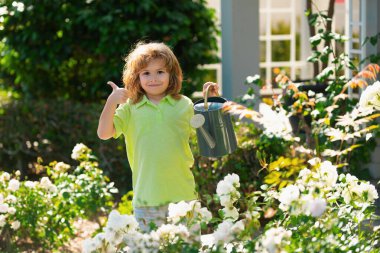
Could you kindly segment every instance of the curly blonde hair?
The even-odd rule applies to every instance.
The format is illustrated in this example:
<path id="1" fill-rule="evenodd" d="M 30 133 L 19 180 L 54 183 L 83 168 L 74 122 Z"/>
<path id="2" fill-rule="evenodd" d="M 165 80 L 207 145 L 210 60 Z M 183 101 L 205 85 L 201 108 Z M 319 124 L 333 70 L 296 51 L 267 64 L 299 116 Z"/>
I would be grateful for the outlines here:
<path id="1" fill-rule="evenodd" d="M 169 85 L 166 91 L 166 95 L 171 95 L 175 99 L 179 100 L 182 96 L 179 93 L 182 87 L 183 74 L 177 58 L 169 47 L 163 43 L 159 43 L 153 42 L 149 43 L 139 42 L 132 50 L 125 59 L 125 63 L 124 67 L 122 80 L 126 89 L 128 90 L 130 98 L 133 104 L 138 103 L 142 98 L 145 93 L 141 86 L 139 78 L 139 72 L 146 67 L 151 60 L 156 59 L 163 59 L 165 63 L 166 68 L 170 75 L 169 81 Z"/>

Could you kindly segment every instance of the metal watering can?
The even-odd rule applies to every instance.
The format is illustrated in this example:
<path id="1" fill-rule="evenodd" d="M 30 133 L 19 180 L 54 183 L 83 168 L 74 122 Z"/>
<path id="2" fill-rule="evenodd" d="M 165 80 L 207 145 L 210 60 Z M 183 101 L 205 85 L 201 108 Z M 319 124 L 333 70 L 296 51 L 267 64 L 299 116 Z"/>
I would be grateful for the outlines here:
<path id="1" fill-rule="evenodd" d="M 192 127 L 196 128 L 197 139 L 199 150 L 201 155 L 207 157 L 220 157 L 234 152 L 237 148 L 237 143 L 230 115 L 222 111 L 223 104 L 228 101 L 221 97 L 208 97 L 208 91 L 209 85 L 206 90 L 204 99 L 202 99 L 194 103 L 194 115 L 190 123 Z"/>

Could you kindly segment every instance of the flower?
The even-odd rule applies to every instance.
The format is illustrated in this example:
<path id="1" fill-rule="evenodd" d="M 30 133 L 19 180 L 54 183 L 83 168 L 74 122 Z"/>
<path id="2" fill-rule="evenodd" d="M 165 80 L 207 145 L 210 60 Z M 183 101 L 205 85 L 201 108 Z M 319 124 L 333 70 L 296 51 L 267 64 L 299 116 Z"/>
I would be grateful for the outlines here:
<path id="1" fill-rule="evenodd" d="M 238 209 L 232 206 L 228 207 L 228 206 L 222 209 L 222 210 L 224 214 L 224 219 L 231 219 L 233 221 L 237 220 L 239 216 L 239 214 Z"/>
<path id="2" fill-rule="evenodd" d="M 377 110 L 380 110 L 380 82 L 378 81 L 375 82 L 375 83 L 369 86 L 365 89 L 361 95 L 359 103 L 359 106 L 365 108 L 373 108 Z"/>
<path id="3" fill-rule="evenodd" d="M 18 221 L 14 221 L 11 223 L 11 227 L 13 230 L 17 230 L 20 226 L 20 222 Z"/>
<path id="4" fill-rule="evenodd" d="M 282 189 L 279 198 L 279 200 L 282 204 L 289 205 L 294 201 L 298 199 L 300 195 L 300 191 L 298 187 L 294 185 L 290 185 Z"/>
<path id="5" fill-rule="evenodd" d="M 91 151 L 87 146 L 82 143 L 79 143 L 74 146 L 71 156 L 71 158 L 75 160 L 79 160 L 83 155 L 88 155 Z"/>
<path id="6" fill-rule="evenodd" d="M 235 187 L 239 187 L 240 185 L 239 180 L 239 176 L 235 174 L 228 174 L 225 178 L 218 183 L 216 191 L 218 196 L 219 196 L 221 205 L 226 207 L 228 206 L 232 206 L 234 202 L 235 202 L 239 199 L 240 195 L 240 194 L 236 189 Z"/>
<path id="7" fill-rule="evenodd" d="M 271 228 L 266 231 L 262 238 L 261 242 L 263 246 L 269 253 L 273 253 L 280 252 L 280 248 L 281 250 L 283 244 L 287 243 L 288 239 L 291 237 L 292 233 L 291 231 L 287 231 L 286 229 L 282 227 L 277 227 L 279 228 Z"/>
<path id="8" fill-rule="evenodd" d="M 157 238 L 160 241 L 164 243 L 174 243 L 180 238 L 186 240 L 189 236 L 190 235 L 188 230 L 185 226 L 181 224 L 177 225 L 171 224 L 162 224 L 157 230 L 152 232 L 152 236 Z"/>
<path id="9" fill-rule="evenodd" d="M 31 181 L 25 181 L 24 185 L 26 186 L 24 187 L 30 188 L 34 188 L 36 186 L 37 182 Z"/>
<path id="10" fill-rule="evenodd" d="M 41 188 L 45 189 L 50 192 L 53 193 L 57 192 L 57 187 L 52 183 L 48 177 L 42 177 L 40 181 L 40 184 Z"/>
<path id="11" fill-rule="evenodd" d="M 319 172 L 321 179 L 327 184 L 324 186 L 330 187 L 334 186 L 336 184 L 338 177 L 336 166 L 332 165 L 333 164 L 329 161 L 325 161 L 320 164 Z"/>
<path id="12" fill-rule="evenodd" d="M 6 172 L 3 172 L 0 176 L 0 181 L 6 181 L 10 180 L 10 174 Z"/>
<path id="13" fill-rule="evenodd" d="M 233 225 L 233 222 L 228 220 L 226 220 L 219 224 L 216 230 L 213 234 L 214 239 L 216 243 L 227 243 L 233 240 L 233 234 L 231 233 L 231 229 Z"/>
<path id="14" fill-rule="evenodd" d="M 191 208 L 190 204 L 189 204 L 184 201 L 180 201 L 180 202 L 176 204 L 170 203 L 168 207 L 168 219 L 175 223 L 179 222 L 181 218 L 182 217 L 186 216 L 186 215 L 190 210 L 191 212 Z"/>
<path id="15" fill-rule="evenodd" d="M 237 174 L 233 173 L 234 174 L 228 174 L 224 177 L 224 181 L 225 181 L 230 184 L 231 184 L 235 187 L 240 187 L 239 176 Z"/>
<path id="16" fill-rule="evenodd" d="M 1 204 L 0 205 L 0 213 L 7 213 L 9 208 L 9 205 L 5 203 Z"/>
<path id="17" fill-rule="evenodd" d="M 317 198 L 316 199 L 312 199 L 308 201 L 307 200 L 306 208 L 308 212 L 311 216 L 315 217 L 319 217 L 320 216 L 325 212 L 327 205 L 326 201 L 325 199 Z"/>
<path id="18" fill-rule="evenodd" d="M 262 115 L 259 121 L 262 125 L 264 129 L 264 134 L 270 137 L 274 136 L 282 138 L 286 140 L 292 140 L 292 128 L 290 124 L 289 119 L 285 111 L 280 107 L 279 112 L 273 111 L 266 103 L 261 103 L 259 106 L 259 111 Z"/>
<path id="19" fill-rule="evenodd" d="M 0 215 L 0 228 L 4 227 L 6 223 L 6 216 L 4 215 Z"/>
<path id="20" fill-rule="evenodd" d="M 12 191 L 13 191 L 13 192 L 18 190 L 20 186 L 20 182 L 19 181 L 15 179 L 11 179 L 9 182 L 8 189 Z"/>
<path id="21" fill-rule="evenodd" d="M 82 248 L 83 253 L 91 253 L 102 247 L 102 244 L 105 239 L 105 235 L 104 233 L 100 233 L 95 236 L 95 237 L 91 239 L 91 238 L 84 240 Z"/>
<path id="22" fill-rule="evenodd" d="M 54 170 L 59 173 L 63 173 L 70 169 L 70 165 L 67 164 L 63 162 L 59 162 L 54 166 Z"/>

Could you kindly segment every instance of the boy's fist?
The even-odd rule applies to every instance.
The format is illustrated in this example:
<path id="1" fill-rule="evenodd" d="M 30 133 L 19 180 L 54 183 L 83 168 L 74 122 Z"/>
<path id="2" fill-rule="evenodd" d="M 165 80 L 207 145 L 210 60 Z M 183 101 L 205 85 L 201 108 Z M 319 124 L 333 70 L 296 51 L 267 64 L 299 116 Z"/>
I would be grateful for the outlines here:
<path id="1" fill-rule="evenodd" d="M 215 96 L 219 96 L 219 85 L 216 83 L 210 82 L 206 82 L 203 86 L 203 98 L 205 95 L 207 87 L 208 89 L 208 96 L 211 97 Z"/>
<path id="2" fill-rule="evenodd" d="M 128 92 L 125 88 L 121 88 L 111 81 L 108 81 L 107 84 L 111 86 L 112 90 L 112 92 L 109 97 L 108 99 L 113 103 L 116 104 L 121 104 L 126 103 L 127 99 L 129 98 L 128 93 Z"/>

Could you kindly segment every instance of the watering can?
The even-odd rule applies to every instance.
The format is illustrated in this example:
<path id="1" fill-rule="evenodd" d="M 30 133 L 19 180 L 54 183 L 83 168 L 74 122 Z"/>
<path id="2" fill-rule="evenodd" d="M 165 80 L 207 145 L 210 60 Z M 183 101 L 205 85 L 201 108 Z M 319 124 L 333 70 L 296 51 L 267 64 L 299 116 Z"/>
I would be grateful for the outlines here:
<path id="1" fill-rule="evenodd" d="M 204 99 L 202 99 L 194 103 L 194 115 L 191 120 L 190 123 L 192 127 L 196 128 L 197 139 L 199 150 L 201 155 L 207 157 L 220 157 L 231 153 L 235 151 L 237 147 L 237 143 L 231 119 L 230 114 L 222 111 L 223 104 L 228 101 L 224 98 L 220 97 L 208 97 L 208 90 L 210 86 L 208 86 L 206 90 Z"/>

